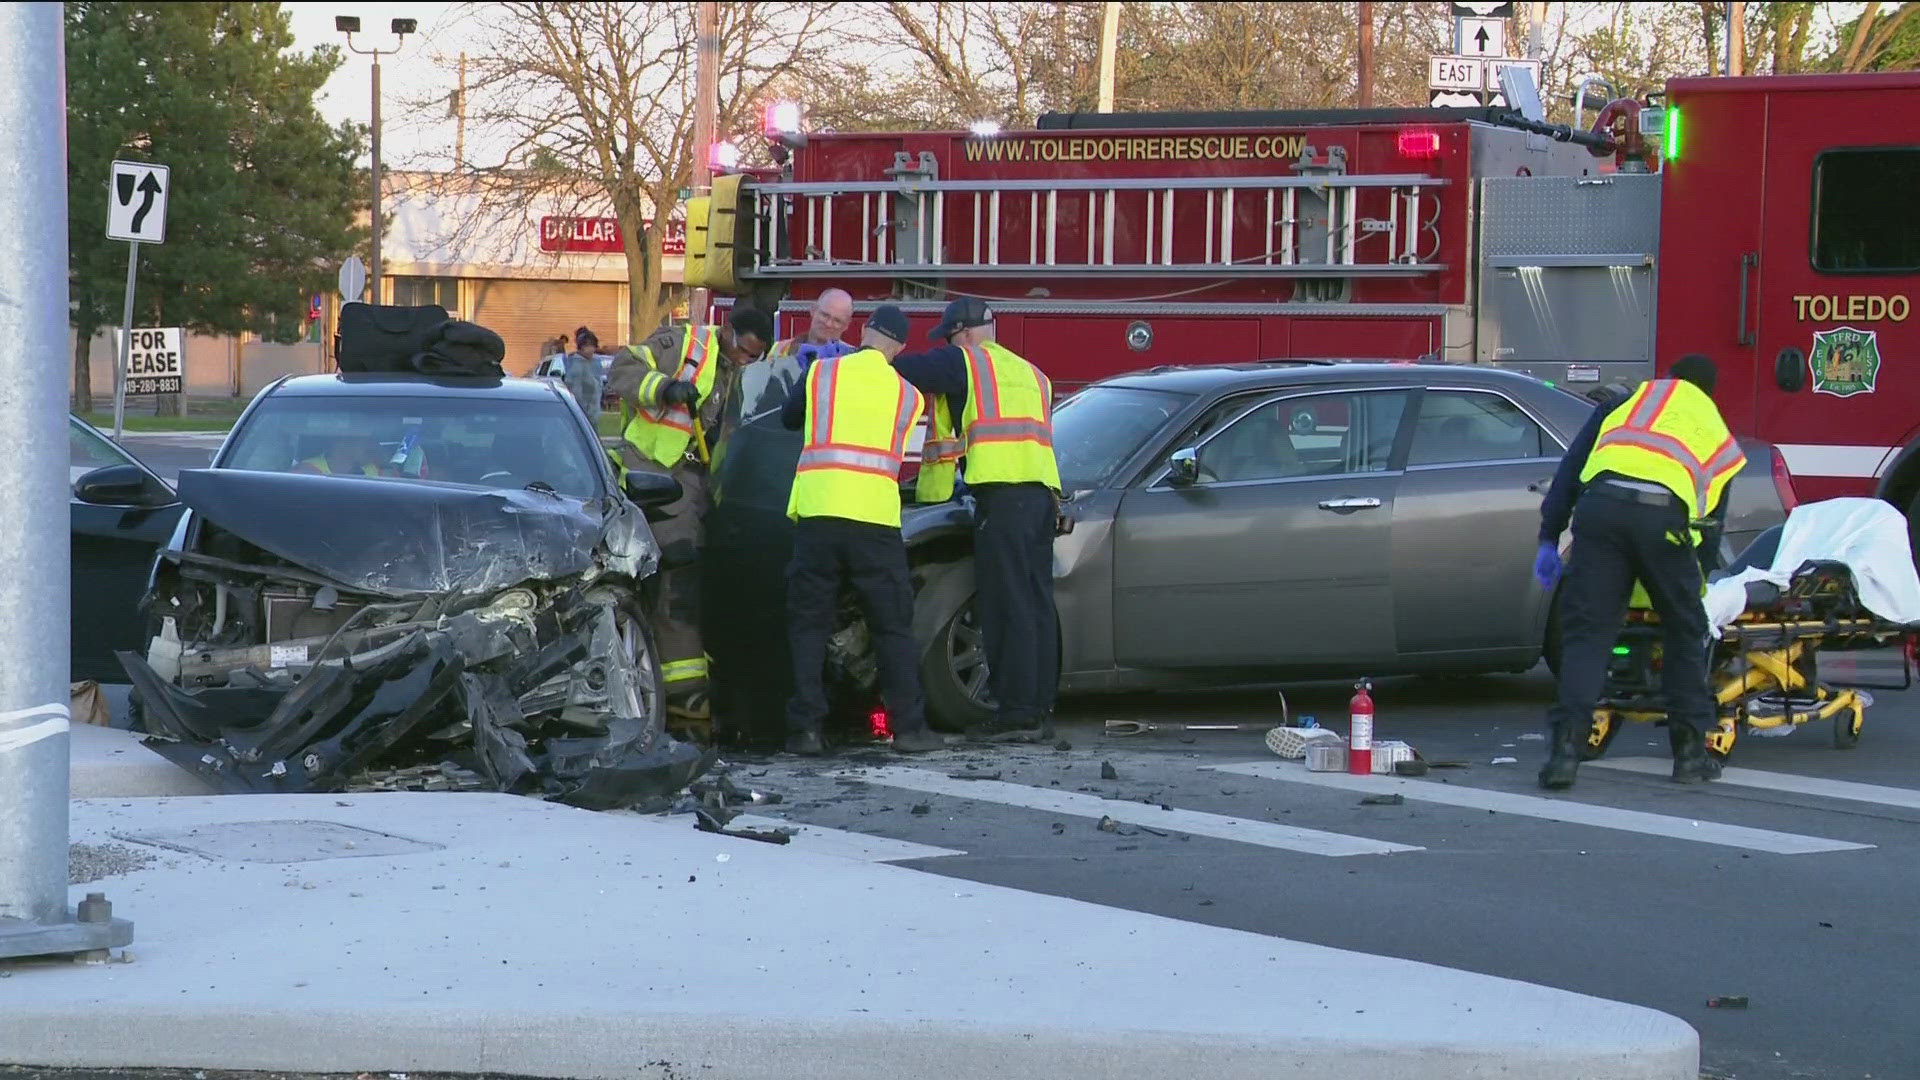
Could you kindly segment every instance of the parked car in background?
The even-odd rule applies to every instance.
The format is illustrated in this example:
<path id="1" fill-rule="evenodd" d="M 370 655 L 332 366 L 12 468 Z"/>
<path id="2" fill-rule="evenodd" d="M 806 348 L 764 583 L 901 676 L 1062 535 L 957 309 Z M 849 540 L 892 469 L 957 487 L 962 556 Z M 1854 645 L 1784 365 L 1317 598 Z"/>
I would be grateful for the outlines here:
<path id="1" fill-rule="evenodd" d="M 70 463 L 71 603 L 71 676 L 73 680 L 125 681 L 115 651 L 144 647 L 144 620 L 138 609 L 155 554 L 173 532 L 183 510 L 172 488 L 158 475 L 86 422 L 69 414 Z"/>
<path id="2" fill-rule="evenodd" d="M 1483 366 L 1292 361 L 1157 369 L 1096 382 L 1058 404 L 1054 443 L 1076 528 L 1055 542 L 1056 599 L 1061 619 L 1063 693 L 1118 691 L 1342 675 L 1526 670 L 1556 650 L 1553 598 L 1531 580 L 1540 503 L 1563 452 L 1595 404 L 1526 375 Z M 772 418 L 798 374 L 777 361 L 747 383 L 741 427 L 723 464 L 722 500 L 708 526 L 714 590 L 730 619 L 743 592 L 775 597 L 788 543 L 782 515 L 799 442 Z M 963 498 L 904 514 L 916 590 L 916 634 L 924 651 L 921 670 L 933 723 L 950 731 L 985 716 L 991 707 L 984 651 L 974 619 L 970 503 Z M 1726 546 L 1732 552 L 1786 515 L 1776 451 L 1764 443 L 1746 442 L 1749 464 L 1734 483 Z M 780 670 L 754 662 L 774 649 L 779 613 L 766 610 L 757 626 L 715 627 L 717 673 L 753 671 L 756 681 L 779 680 Z M 871 674 L 862 630 L 850 619 L 836 648 L 838 666 L 862 691 Z"/>

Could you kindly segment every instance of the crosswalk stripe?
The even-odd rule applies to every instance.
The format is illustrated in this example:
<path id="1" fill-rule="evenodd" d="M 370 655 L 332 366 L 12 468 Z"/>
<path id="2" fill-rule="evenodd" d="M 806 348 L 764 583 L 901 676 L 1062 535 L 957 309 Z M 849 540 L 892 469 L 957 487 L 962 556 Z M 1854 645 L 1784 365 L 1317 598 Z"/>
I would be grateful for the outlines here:
<path id="1" fill-rule="evenodd" d="M 1699 820 L 1432 781 L 1390 777 L 1308 772 L 1301 763 L 1273 761 L 1209 766 L 1205 769 L 1369 794 L 1399 793 L 1408 799 L 1509 814 L 1784 855 L 1870 849 L 1875 846 Z"/>
<path id="2" fill-rule="evenodd" d="M 1117 822 L 1316 855 L 1346 856 L 1420 851 L 1420 847 L 1254 820 L 1180 809 L 1162 810 L 1152 805 L 1002 781 L 955 779 L 943 773 L 906 767 L 880 767 L 848 771 L 842 775 L 879 785 L 1091 819 L 1110 817 Z"/>
<path id="3" fill-rule="evenodd" d="M 1920 810 L 1920 790 L 1801 776 L 1735 767 L 1725 767 L 1719 783 Z M 1671 761 L 1653 758 L 1627 758 L 1618 760 L 1606 759 L 1586 763 L 1588 768 L 1600 768 L 1639 773 L 1665 775 L 1671 771 Z"/>
<path id="4" fill-rule="evenodd" d="M 729 820 L 728 828 L 784 829 L 793 831 L 792 847 L 817 853 L 868 862 L 887 863 L 967 854 L 962 851 L 767 816 L 743 814 Z"/>

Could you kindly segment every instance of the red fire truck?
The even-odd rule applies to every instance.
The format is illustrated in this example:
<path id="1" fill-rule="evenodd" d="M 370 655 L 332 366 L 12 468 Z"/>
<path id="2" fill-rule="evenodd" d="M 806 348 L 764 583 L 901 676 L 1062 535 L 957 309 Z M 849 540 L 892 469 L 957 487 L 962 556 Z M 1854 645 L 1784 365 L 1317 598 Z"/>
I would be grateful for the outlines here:
<path id="1" fill-rule="evenodd" d="M 985 296 L 997 314 L 1000 339 L 1066 385 L 1153 365 L 1301 357 L 1424 359 L 1514 366 L 1581 390 L 1581 384 L 1641 379 L 1686 352 L 1703 351 L 1721 362 L 1721 404 L 1735 430 L 1779 444 L 1801 498 L 1878 493 L 1906 510 L 1920 492 L 1920 394 L 1896 357 L 1920 344 L 1909 288 L 1920 260 L 1920 74 L 1675 80 L 1664 93 L 1609 103 L 1590 127 L 1546 125 L 1500 109 L 1045 116 L 1036 130 L 862 134 L 771 132 L 782 169 L 717 180 L 711 202 L 690 206 L 689 279 L 778 310 L 792 333 L 822 288 L 847 288 L 860 312 L 899 302 L 923 329 L 953 296 Z"/>

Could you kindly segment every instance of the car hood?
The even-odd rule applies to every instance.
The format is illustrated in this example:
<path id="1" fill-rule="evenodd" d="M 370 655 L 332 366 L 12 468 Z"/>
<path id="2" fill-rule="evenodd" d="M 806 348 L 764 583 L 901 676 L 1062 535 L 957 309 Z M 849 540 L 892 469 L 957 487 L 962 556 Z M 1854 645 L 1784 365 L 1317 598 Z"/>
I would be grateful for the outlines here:
<path id="1" fill-rule="evenodd" d="M 596 567 L 596 552 L 609 530 L 599 503 L 533 491 L 488 490 L 396 480 L 202 469 L 181 471 L 178 486 L 179 498 L 204 520 L 277 557 L 354 591 L 393 596 L 457 593 L 488 594 L 530 580 L 557 578 L 585 573 Z"/>

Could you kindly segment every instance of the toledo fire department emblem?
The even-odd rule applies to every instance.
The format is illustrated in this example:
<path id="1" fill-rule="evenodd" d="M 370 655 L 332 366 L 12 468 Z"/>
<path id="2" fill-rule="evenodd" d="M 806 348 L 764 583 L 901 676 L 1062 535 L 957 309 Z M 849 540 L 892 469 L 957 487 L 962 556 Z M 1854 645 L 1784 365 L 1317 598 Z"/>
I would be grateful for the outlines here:
<path id="1" fill-rule="evenodd" d="M 1833 330 L 1815 333 L 1809 364 L 1814 391 L 1841 397 L 1874 392 L 1881 361 L 1877 346 L 1877 336 L 1875 331 L 1841 327 Z"/>

